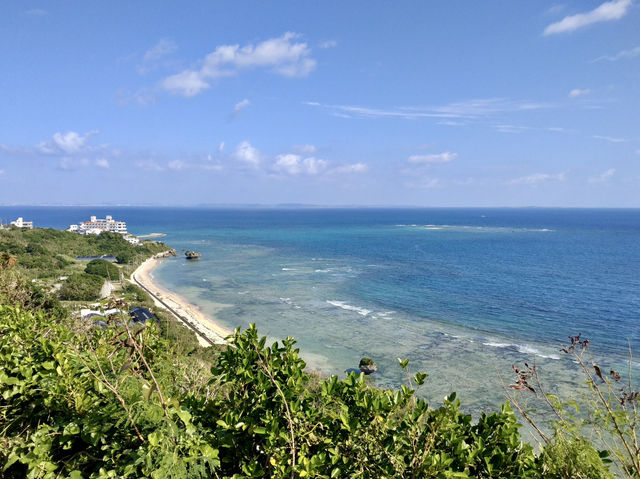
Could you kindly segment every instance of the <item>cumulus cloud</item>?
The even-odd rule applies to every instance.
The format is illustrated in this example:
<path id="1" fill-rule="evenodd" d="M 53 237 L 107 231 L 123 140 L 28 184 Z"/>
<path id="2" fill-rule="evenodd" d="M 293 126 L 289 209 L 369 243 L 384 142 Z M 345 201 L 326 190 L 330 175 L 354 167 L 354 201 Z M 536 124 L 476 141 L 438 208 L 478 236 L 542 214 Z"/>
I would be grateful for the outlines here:
<path id="1" fill-rule="evenodd" d="M 604 3 L 589 12 L 567 16 L 560 21 L 551 24 L 544 29 L 543 36 L 574 31 L 580 28 L 599 22 L 617 20 L 623 17 L 628 12 L 633 0 L 613 0 Z"/>
<path id="2" fill-rule="evenodd" d="M 99 133 L 95 130 L 82 135 L 74 131 L 70 131 L 65 133 L 56 132 L 49 141 L 40 143 L 37 148 L 39 152 L 48 155 L 71 154 L 75 154 L 85 150 L 87 141 L 90 137 Z"/>
<path id="3" fill-rule="evenodd" d="M 261 159 L 261 155 L 259 151 L 255 148 L 248 141 L 244 141 L 238 145 L 234 154 L 234 157 L 238 160 L 254 168 L 260 167 Z"/>
<path id="4" fill-rule="evenodd" d="M 607 170 L 601 174 L 597 176 L 589 178 L 589 183 L 595 184 L 608 182 L 608 180 L 612 178 L 616 171 L 616 169 L 612 168 Z"/>
<path id="5" fill-rule="evenodd" d="M 311 51 L 306 43 L 297 41 L 301 35 L 289 32 L 279 37 L 266 40 L 256 45 L 250 44 L 240 47 L 240 45 L 221 45 L 203 59 L 201 69 L 190 69 L 169 77 L 162 82 L 161 86 L 170 92 L 187 97 L 195 96 L 210 87 L 210 81 L 217 78 L 235 75 L 241 70 L 256 68 L 265 68 L 275 74 L 288 77 L 300 77 L 308 75 L 316 66 L 316 61 L 310 57 Z"/>
<path id="6" fill-rule="evenodd" d="M 311 157 L 303 158 L 299 155 L 290 153 L 290 154 L 277 155 L 273 169 L 278 172 L 293 175 L 298 175 L 302 174 L 311 175 L 316 175 L 324 171 L 328 164 L 326 160 L 318 159 Z"/>
<path id="7" fill-rule="evenodd" d="M 447 163 L 448 163 L 458 158 L 459 155 L 457 153 L 447 152 L 437 154 L 417 155 L 411 155 L 408 159 L 409 163 L 420 164 Z"/>
<path id="8" fill-rule="evenodd" d="M 623 50 L 614 55 L 605 55 L 592 60 L 592 63 L 605 60 L 606 61 L 614 62 L 623 59 L 628 59 L 640 56 L 640 46 L 629 49 Z"/>
<path id="9" fill-rule="evenodd" d="M 108 159 L 102 158 L 95 160 L 95 165 L 100 168 L 107 169 L 111 168 L 110 167 L 110 164 Z"/>
<path id="10" fill-rule="evenodd" d="M 582 96 L 587 95 L 592 91 L 589 89 L 583 89 L 575 88 L 577 89 L 573 89 L 568 93 L 569 98 L 576 98 Z"/>
<path id="11" fill-rule="evenodd" d="M 508 184 L 514 184 L 512 185 L 521 184 L 536 185 L 542 183 L 550 181 L 565 181 L 565 173 L 550 174 L 542 173 L 537 173 L 527 176 L 518 178 L 508 181 Z"/>

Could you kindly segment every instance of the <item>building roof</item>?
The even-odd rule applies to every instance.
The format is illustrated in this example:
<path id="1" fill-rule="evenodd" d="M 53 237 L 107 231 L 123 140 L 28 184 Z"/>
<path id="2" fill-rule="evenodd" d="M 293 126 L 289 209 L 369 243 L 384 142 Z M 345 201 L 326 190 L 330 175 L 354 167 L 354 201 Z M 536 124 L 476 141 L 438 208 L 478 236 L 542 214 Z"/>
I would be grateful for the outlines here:
<path id="1" fill-rule="evenodd" d="M 134 323 L 135 322 L 145 322 L 150 319 L 155 319 L 155 317 L 151 311 L 147 308 L 138 307 L 130 309 L 130 315 Z"/>

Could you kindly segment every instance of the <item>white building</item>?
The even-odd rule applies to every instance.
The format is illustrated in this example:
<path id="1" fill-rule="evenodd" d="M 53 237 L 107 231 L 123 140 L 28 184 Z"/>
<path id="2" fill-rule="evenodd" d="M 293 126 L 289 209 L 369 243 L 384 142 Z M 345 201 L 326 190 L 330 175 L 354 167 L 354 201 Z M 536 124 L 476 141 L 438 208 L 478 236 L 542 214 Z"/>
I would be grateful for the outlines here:
<path id="1" fill-rule="evenodd" d="M 125 239 L 125 240 L 134 245 L 141 245 L 142 243 L 138 238 L 132 235 L 128 234 L 127 234 L 122 237 Z"/>
<path id="2" fill-rule="evenodd" d="M 16 220 L 11 222 L 10 224 L 15 226 L 21 228 L 33 229 L 33 222 L 31 221 L 24 221 L 22 217 L 20 217 Z"/>
<path id="3" fill-rule="evenodd" d="M 95 216 L 91 216 L 89 221 L 82 222 L 77 225 L 70 225 L 68 230 L 82 234 L 99 234 L 105 231 L 113 232 L 123 234 L 127 234 L 127 229 L 126 222 L 122 221 L 117 221 L 112 218 L 112 216 L 108 216 L 104 219 L 99 219 Z"/>

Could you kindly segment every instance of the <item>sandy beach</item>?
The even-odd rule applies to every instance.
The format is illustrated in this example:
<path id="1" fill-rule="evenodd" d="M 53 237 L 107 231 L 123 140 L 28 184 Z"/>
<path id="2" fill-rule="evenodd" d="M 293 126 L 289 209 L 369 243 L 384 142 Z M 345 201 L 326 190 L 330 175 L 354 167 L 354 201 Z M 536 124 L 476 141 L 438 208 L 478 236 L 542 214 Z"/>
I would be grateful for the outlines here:
<path id="1" fill-rule="evenodd" d="M 186 323 L 199 332 L 198 337 L 199 343 L 203 346 L 210 346 L 210 341 L 217 344 L 226 344 L 225 338 L 233 333 L 216 323 L 216 318 L 205 314 L 194 305 L 190 303 L 184 298 L 160 286 L 154 282 L 153 271 L 162 259 L 154 257 L 147 260 L 140 265 L 131 275 L 131 281 L 136 284 L 143 286 L 151 295 L 156 306 L 166 309 L 170 308 L 170 312 L 179 320 Z M 208 341 L 201 336 L 207 337 Z"/>

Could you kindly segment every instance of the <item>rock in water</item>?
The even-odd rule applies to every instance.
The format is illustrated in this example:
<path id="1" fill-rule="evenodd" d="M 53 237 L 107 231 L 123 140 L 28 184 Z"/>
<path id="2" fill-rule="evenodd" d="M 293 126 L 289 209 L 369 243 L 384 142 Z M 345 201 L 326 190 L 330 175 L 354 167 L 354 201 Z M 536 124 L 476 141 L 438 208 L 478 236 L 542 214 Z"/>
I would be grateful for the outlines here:
<path id="1" fill-rule="evenodd" d="M 367 375 L 371 374 L 377 371 L 377 365 L 376 365 L 374 360 L 370 358 L 366 357 L 364 357 L 360 360 L 359 367 L 360 371 Z"/>

